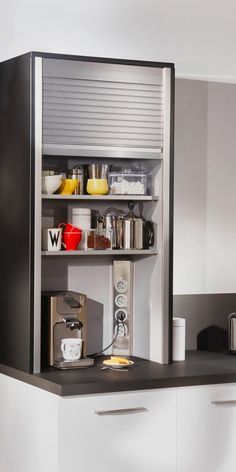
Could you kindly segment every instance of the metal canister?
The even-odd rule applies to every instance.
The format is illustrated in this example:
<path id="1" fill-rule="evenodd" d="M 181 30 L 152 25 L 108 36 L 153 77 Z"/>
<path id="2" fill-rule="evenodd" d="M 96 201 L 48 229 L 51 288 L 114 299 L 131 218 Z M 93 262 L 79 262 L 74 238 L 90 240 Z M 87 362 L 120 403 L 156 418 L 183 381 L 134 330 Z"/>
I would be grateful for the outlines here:
<path id="1" fill-rule="evenodd" d="M 134 223 L 133 218 L 125 217 L 123 220 L 123 249 L 133 249 L 134 237 Z"/>
<path id="2" fill-rule="evenodd" d="M 135 205 L 135 201 L 130 201 L 128 204 L 129 210 L 128 214 L 124 217 L 123 222 L 123 248 L 126 249 L 133 249 L 134 247 L 134 221 L 139 218 L 137 218 L 133 211 Z"/>
<path id="3" fill-rule="evenodd" d="M 116 248 L 119 249 L 123 249 L 124 245 L 123 240 L 124 224 L 123 220 L 123 216 L 120 216 L 116 217 L 115 225 L 116 241 Z"/>
<path id="4" fill-rule="evenodd" d="M 109 207 L 104 213 L 103 217 L 104 227 L 107 229 L 111 229 L 113 230 L 112 243 L 113 248 L 118 249 L 123 249 L 123 219 L 124 215 L 123 214 L 124 212 L 114 207 Z"/>
<path id="5" fill-rule="evenodd" d="M 83 167 L 79 165 L 76 166 L 75 166 L 71 169 L 69 169 L 67 173 L 67 177 L 71 179 L 76 179 L 78 183 L 77 184 L 74 194 L 79 195 L 77 194 L 83 195 L 84 193 L 84 174 Z"/>
<path id="6" fill-rule="evenodd" d="M 142 218 L 134 218 L 133 223 L 133 248 L 136 249 L 143 249 L 143 230 L 144 222 Z"/>

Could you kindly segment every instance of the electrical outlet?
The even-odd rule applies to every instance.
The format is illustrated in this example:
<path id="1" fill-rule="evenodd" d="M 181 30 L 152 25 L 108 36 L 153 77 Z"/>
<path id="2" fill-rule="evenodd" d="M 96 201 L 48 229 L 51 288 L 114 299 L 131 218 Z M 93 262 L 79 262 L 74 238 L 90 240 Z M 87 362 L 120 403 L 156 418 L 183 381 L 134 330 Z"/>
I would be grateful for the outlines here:
<path id="1" fill-rule="evenodd" d="M 123 309 L 117 309 L 115 312 L 115 318 L 118 323 L 120 322 L 124 322 L 127 318 L 127 311 Z"/>
<path id="2" fill-rule="evenodd" d="M 117 339 L 120 338 L 126 338 L 124 337 L 128 336 L 128 328 L 126 324 L 124 323 L 118 323 L 116 330 L 117 330 Z"/>
<path id="3" fill-rule="evenodd" d="M 115 305 L 119 307 L 127 307 L 128 305 L 128 299 L 126 294 L 118 294 L 117 296 L 116 294 L 115 301 Z"/>
<path id="4" fill-rule="evenodd" d="M 116 287 L 117 292 L 122 293 L 124 293 L 128 291 L 128 285 L 127 281 L 121 278 L 120 278 L 116 284 L 115 289 Z"/>

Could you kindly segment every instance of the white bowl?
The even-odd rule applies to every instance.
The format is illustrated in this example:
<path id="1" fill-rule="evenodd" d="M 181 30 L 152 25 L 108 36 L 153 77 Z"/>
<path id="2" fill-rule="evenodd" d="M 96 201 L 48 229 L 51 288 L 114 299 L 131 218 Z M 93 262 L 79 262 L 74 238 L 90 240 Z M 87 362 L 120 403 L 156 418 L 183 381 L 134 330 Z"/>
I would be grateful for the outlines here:
<path id="1" fill-rule="evenodd" d="M 52 194 L 57 191 L 61 184 L 62 180 L 62 175 L 54 175 L 50 176 L 43 176 L 42 179 L 42 193 L 45 194 Z"/>

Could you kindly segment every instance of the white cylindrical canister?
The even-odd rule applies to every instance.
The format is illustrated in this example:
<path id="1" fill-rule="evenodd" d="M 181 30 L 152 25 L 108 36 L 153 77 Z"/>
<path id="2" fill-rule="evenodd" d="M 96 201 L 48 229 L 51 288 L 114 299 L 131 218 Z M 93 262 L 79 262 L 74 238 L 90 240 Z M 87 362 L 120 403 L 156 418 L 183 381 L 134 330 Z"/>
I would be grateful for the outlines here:
<path id="1" fill-rule="evenodd" d="M 79 208 L 75 207 L 73 208 L 72 209 L 72 224 L 75 226 L 79 227 L 83 230 L 90 229 L 91 227 L 91 209 L 87 208 Z"/>
<path id="2" fill-rule="evenodd" d="M 87 208 L 79 208 L 75 207 L 73 208 L 72 209 L 72 224 L 82 229 L 82 237 L 81 241 L 79 245 L 79 249 L 86 249 L 86 230 L 89 230 L 91 227 L 91 209 Z"/>
<path id="3" fill-rule="evenodd" d="M 176 361 L 180 361 L 185 360 L 185 348 L 186 328 L 186 321 L 184 318 L 178 317 L 173 317 L 173 360 Z"/>

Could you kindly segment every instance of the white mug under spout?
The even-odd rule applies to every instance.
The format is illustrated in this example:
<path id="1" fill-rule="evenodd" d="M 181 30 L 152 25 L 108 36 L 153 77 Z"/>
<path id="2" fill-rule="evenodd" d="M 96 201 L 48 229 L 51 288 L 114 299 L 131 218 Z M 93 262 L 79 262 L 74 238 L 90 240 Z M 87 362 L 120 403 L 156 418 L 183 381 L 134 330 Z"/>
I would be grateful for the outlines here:
<path id="1" fill-rule="evenodd" d="M 83 340 L 80 338 L 65 338 L 61 340 L 61 349 L 63 357 L 65 361 L 75 361 L 80 359 L 82 352 L 82 344 Z"/>

